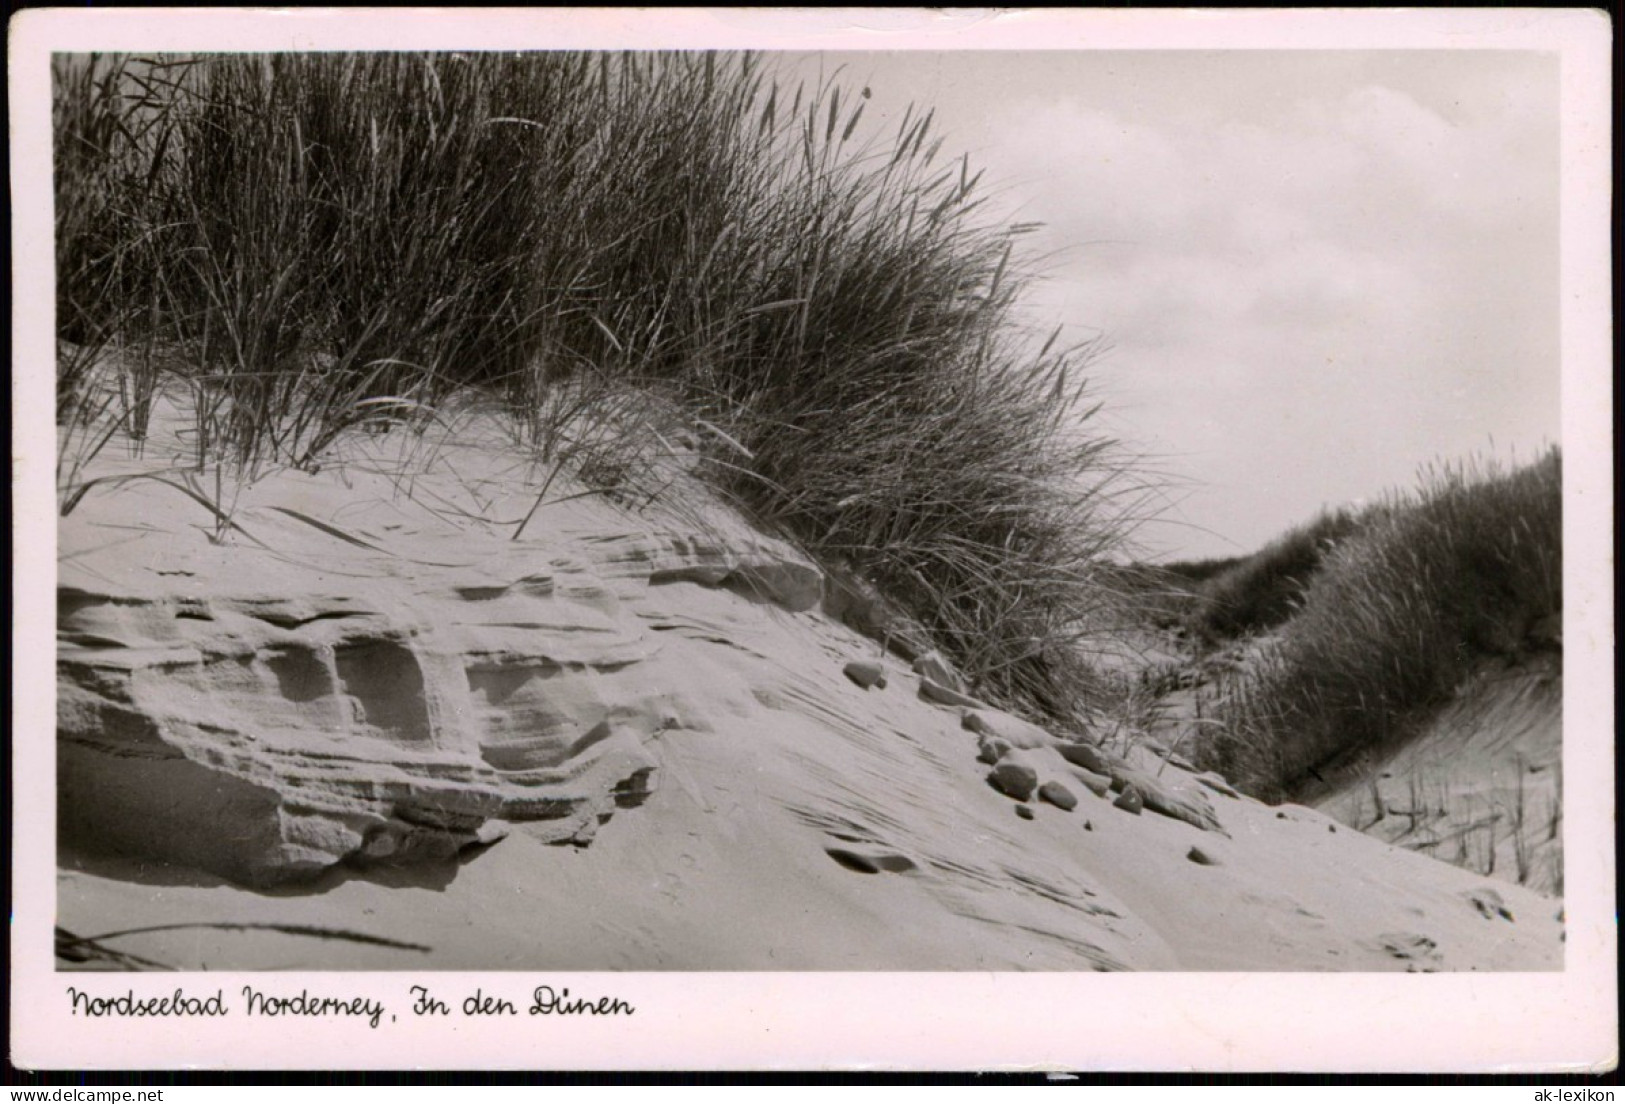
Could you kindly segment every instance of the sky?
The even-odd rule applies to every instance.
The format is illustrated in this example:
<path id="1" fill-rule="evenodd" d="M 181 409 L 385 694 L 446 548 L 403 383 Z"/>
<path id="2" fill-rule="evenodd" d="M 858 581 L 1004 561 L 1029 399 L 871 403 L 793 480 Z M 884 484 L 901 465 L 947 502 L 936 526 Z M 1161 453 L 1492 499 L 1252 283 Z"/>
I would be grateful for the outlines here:
<path id="1" fill-rule="evenodd" d="M 1099 422 L 1156 475 L 1163 513 L 1136 534 L 1148 558 L 1222 557 L 1250 551 L 1327 507 L 1372 500 L 1391 488 L 1412 487 L 1422 464 L 1473 455 L 1527 460 L 1559 438 L 1558 67 L 1556 54 L 1500 50 L 973 52 L 828 53 L 785 58 L 803 71 L 829 70 L 872 87 L 875 125 L 894 124 L 909 101 L 935 106 L 945 157 L 969 152 L 1015 218 L 1046 224 L 1030 241 L 1048 260 L 1025 308 L 1041 330 L 1063 324 L 1073 340 L 1103 334 L 1111 349 L 1087 373 L 1105 407 Z"/>

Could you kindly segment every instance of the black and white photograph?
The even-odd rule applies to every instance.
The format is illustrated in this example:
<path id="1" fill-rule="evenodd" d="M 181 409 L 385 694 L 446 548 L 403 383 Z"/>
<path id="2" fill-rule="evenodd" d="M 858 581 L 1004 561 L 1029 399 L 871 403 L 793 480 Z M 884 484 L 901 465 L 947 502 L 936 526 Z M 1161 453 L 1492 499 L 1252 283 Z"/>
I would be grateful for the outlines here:
<path id="1" fill-rule="evenodd" d="M 12 930 L 66 1056 L 72 1033 L 168 1032 L 167 1062 L 228 1063 L 210 1033 L 254 1028 L 259 1065 L 299 1064 L 298 1038 L 377 1066 L 424 1046 L 450 1064 L 505 1062 L 500 1021 L 569 1022 L 593 1054 L 659 1063 L 690 1019 L 857 1016 L 875 1047 L 826 1059 L 959 1067 L 1000 1060 L 1198 1065 L 1236 1043 L 1165 1034 L 1193 1015 L 1233 1019 L 1275 1064 L 1297 1001 L 1353 986 L 1348 1015 L 1435 1062 L 1528 1065 L 1607 1057 L 1588 1041 L 1613 1038 L 1611 428 L 1607 247 L 1607 22 L 1581 11 L 1444 13 L 1255 13 L 1253 18 L 905 10 L 812 17 L 713 8 L 629 31 L 605 10 L 543 13 L 223 13 L 190 34 L 136 11 L 105 36 L 42 19 L 13 73 L 13 161 L 44 193 L 17 216 L 17 330 L 17 595 L 40 612 L 17 622 L 14 867 L 35 919 Z M 1495 998 L 1428 1043 L 1411 1028 L 1477 991 Z M 1295 1052 L 1366 1069 L 1385 1060 L 1352 1038 Z M 922 1026 L 886 1051 L 887 1020 L 926 1022 L 952 1003 L 934 1062 Z M 1195 1011 L 1228 978 L 1241 1009 Z M 1100 1029 L 1123 1042 L 1085 1055 L 1075 1033 Z M 174 1005 L 119 1022 L 151 990 Z M 1014 1042 L 966 1047 L 979 1022 Z M 705 1013 L 675 992 L 718 986 Z"/>

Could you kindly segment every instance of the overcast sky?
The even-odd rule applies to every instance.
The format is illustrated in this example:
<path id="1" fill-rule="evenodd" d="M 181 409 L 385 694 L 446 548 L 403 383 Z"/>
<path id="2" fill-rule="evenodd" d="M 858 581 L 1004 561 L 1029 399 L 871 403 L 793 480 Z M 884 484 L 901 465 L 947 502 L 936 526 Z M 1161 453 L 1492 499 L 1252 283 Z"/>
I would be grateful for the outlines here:
<path id="1" fill-rule="evenodd" d="M 1113 349 L 1091 374 L 1109 407 L 1110 427 L 1171 477 L 1169 521 L 1141 530 L 1148 552 L 1172 557 L 1226 555 L 1254 548 L 1321 509 L 1411 484 L 1421 463 L 1490 451 L 1526 459 L 1559 436 L 1558 69 L 1555 54 L 1478 51 L 954 52 L 821 54 L 816 63 L 872 86 L 871 113 L 894 122 L 909 100 L 935 105 L 948 153 L 969 152 L 1021 207 L 1020 217 L 1046 223 L 1034 245 L 1058 255 L 1030 307 L 1041 321 L 1064 322 L 1076 338 L 1104 331 Z"/>

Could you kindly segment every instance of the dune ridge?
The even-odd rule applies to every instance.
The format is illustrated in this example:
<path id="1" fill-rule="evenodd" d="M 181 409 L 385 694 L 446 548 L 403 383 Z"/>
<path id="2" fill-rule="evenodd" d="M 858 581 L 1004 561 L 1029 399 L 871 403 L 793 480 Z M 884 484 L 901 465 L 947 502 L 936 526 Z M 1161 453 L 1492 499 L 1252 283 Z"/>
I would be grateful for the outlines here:
<path id="1" fill-rule="evenodd" d="M 436 969 L 1561 969 L 1561 903 L 1364 837 L 1305 807 L 1266 807 L 1144 742 L 1122 754 L 981 704 L 939 660 L 854 631 L 853 591 L 693 481 L 640 508 L 563 488 L 518 540 L 509 522 L 536 500 L 537 479 L 504 469 L 503 452 L 465 430 L 410 470 L 390 459 L 393 435 L 359 438 L 345 464 L 269 474 L 236 490 L 230 529 L 220 533 L 194 502 L 152 479 L 96 486 L 59 526 L 60 927 L 77 940 L 74 967 L 129 968 L 129 960 L 83 954 L 85 945 L 183 968 Z M 288 928 L 361 932 L 376 941 L 301 938 Z M 846 672 L 856 662 L 880 669 L 867 687 Z M 201 926 L 117 936 L 109 933 L 176 924 Z"/>

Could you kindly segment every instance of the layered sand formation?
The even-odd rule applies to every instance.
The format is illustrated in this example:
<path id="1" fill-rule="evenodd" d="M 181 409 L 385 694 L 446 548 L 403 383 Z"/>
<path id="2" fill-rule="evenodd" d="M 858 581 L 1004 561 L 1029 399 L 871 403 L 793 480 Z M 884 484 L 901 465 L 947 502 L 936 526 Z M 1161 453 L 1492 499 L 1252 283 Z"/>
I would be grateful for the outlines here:
<path id="1" fill-rule="evenodd" d="M 1562 968 L 1561 902 L 1361 835 L 1306 807 L 1269 808 L 1145 745 L 1121 756 L 1089 739 L 1064 739 L 979 701 L 884 608 L 706 494 L 675 464 L 668 492 L 650 504 L 560 487 L 513 540 L 548 473 L 523 469 L 495 432 L 465 425 L 432 445 L 401 432 L 349 442 L 348 453 L 319 473 L 283 471 L 222 491 L 162 460 L 153 442 L 139 460 L 97 460 L 86 477 L 121 476 L 92 486 L 58 528 L 59 919 L 64 965 L 113 968 L 506 969 L 1371 970 Z"/>

